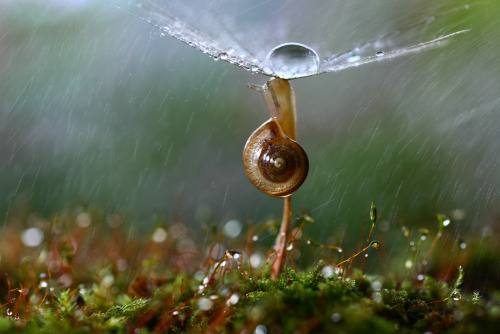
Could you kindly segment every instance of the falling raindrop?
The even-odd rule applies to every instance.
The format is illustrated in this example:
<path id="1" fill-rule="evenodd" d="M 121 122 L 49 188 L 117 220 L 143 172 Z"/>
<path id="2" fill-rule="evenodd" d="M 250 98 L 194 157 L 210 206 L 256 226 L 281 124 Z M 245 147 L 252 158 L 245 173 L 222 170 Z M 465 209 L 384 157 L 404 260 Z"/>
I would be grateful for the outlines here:
<path id="1" fill-rule="evenodd" d="M 297 43 L 286 43 L 277 46 L 270 51 L 267 56 L 266 61 L 271 70 L 275 75 L 284 79 L 290 79 L 304 76 L 313 75 L 319 73 L 319 66 L 320 62 L 318 54 L 311 48 L 305 45 Z"/>

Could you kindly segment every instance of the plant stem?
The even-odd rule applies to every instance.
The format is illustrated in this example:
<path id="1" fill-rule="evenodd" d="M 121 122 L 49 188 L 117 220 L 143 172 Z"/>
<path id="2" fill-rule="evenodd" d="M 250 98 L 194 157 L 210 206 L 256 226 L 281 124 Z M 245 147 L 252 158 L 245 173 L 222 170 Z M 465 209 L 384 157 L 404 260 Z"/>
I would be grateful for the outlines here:
<path id="1" fill-rule="evenodd" d="M 288 237 L 290 229 L 290 222 L 292 209 L 291 208 L 291 196 L 284 198 L 284 208 L 281 226 L 278 236 L 276 240 L 275 249 L 275 258 L 272 265 L 271 270 L 271 279 L 276 280 L 279 276 L 281 272 L 286 259 L 286 244 Z"/>

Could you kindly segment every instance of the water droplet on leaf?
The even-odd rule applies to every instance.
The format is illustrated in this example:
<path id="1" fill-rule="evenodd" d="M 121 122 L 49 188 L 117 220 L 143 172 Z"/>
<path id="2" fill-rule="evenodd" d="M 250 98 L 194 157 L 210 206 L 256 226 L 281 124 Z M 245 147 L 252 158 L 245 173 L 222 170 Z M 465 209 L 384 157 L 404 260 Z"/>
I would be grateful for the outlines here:
<path id="1" fill-rule="evenodd" d="M 286 43 L 278 46 L 271 50 L 267 56 L 266 61 L 272 72 L 277 76 L 284 79 L 290 79 L 317 74 L 319 71 L 319 63 L 320 63 L 318 54 L 311 48 L 305 45 L 297 43 Z"/>

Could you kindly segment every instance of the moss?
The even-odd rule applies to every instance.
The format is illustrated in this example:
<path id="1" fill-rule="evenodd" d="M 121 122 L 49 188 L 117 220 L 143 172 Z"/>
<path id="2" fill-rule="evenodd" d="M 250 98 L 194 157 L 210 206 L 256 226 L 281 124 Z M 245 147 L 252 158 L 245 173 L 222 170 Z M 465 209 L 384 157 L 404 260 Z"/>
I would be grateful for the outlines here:
<path id="1" fill-rule="evenodd" d="M 467 289 L 468 277 L 460 265 L 454 266 L 444 264 L 448 278 L 434 274 L 433 264 L 442 254 L 432 253 L 424 272 L 411 269 L 403 278 L 388 270 L 378 275 L 364 270 L 365 262 L 358 252 L 340 264 L 337 253 L 317 257 L 308 269 L 306 259 L 300 266 L 290 262 L 277 281 L 268 280 L 269 259 L 262 259 L 262 266 L 256 268 L 241 259 L 248 255 L 237 248 L 208 258 L 194 246 L 181 252 L 177 246 L 191 234 L 186 226 L 165 227 L 169 235 L 163 243 L 155 243 L 146 235 L 136 235 L 124 244 L 126 232 L 119 229 L 92 233 L 74 225 L 74 216 L 65 214 L 57 216 L 57 233 L 48 233 L 43 245 L 38 249 L 10 246 L 15 238 L 4 239 L 2 259 L 7 258 L 1 269 L 10 275 L 0 286 L 4 300 L 0 317 L 0 333 L 20 332 L 31 333 L 152 333 L 156 332 L 187 333 L 248 333 L 265 328 L 268 333 L 395 333 L 417 333 L 486 332 L 500 321 L 500 293 L 495 289 L 484 291 Z M 265 255 L 267 245 L 242 241 L 241 248 Z M 295 242 L 294 248 L 303 254 L 307 246 L 323 247 L 319 244 Z M 454 250 L 443 246 L 442 252 Z M 222 243 L 219 236 L 213 245 Z M 363 237 L 362 244 L 371 244 Z M 376 257 L 371 257 L 367 261 L 376 261 Z M 448 234 L 446 228 L 439 233 Z M 94 238 L 95 233 L 104 237 Z M 391 269 L 390 261 L 385 266 Z"/>

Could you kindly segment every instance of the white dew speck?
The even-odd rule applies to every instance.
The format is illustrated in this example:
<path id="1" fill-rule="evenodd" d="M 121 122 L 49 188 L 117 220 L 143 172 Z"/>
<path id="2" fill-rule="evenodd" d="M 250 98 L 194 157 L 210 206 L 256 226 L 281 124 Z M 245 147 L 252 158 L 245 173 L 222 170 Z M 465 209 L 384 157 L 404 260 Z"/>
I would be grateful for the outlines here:
<path id="1" fill-rule="evenodd" d="M 228 298 L 227 303 L 229 305 L 234 305 L 238 303 L 239 299 L 239 295 L 236 293 L 234 293 Z"/>

